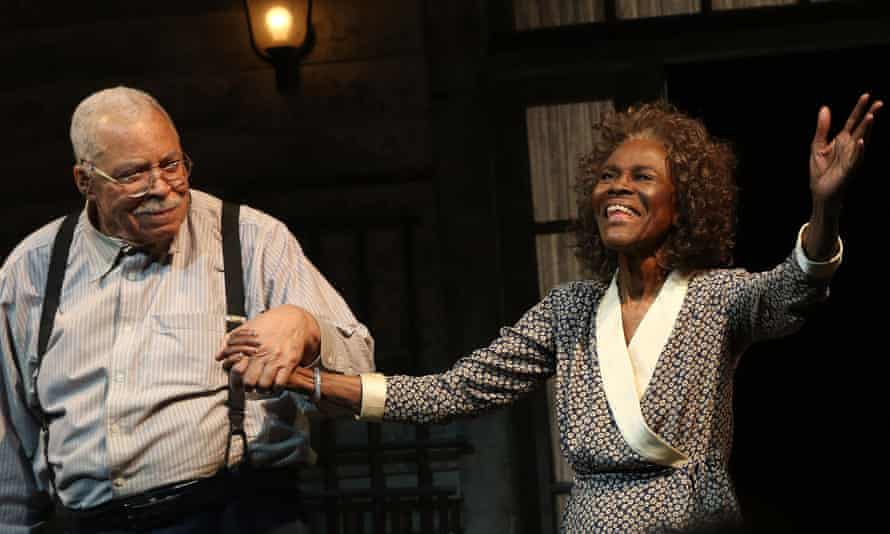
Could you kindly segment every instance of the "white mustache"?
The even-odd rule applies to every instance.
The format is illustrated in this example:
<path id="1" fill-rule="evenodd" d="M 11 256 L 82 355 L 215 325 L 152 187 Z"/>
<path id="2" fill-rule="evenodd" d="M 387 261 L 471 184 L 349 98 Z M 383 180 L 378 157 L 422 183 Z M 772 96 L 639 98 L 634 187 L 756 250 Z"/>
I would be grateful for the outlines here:
<path id="1" fill-rule="evenodd" d="M 184 199 L 181 197 L 171 196 L 164 200 L 153 198 L 148 199 L 133 212 L 135 215 L 150 214 L 158 213 L 170 210 L 178 207 Z"/>

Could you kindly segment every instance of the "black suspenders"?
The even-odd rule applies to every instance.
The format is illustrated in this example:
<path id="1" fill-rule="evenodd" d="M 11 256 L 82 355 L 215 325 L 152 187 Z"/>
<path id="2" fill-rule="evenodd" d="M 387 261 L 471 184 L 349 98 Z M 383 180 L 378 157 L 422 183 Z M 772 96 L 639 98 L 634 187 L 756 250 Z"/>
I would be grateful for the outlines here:
<path id="1" fill-rule="evenodd" d="M 37 379 L 48 344 L 59 303 L 73 232 L 81 212 L 76 212 L 65 217 L 53 243 L 45 290 L 38 335 L 37 360 L 30 380 L 32 395 L 27 402 L 40 423 L 43 435 L 44 455 L 51 485 L 56 496 L 55 475 L 48 457 L 48 419 L 40 404 L 37 394 Z M 226 330 L 230 331 L 246 321 L 243 274 L 239 225 L 239 205 L 223 202 L 221 227 L 227 303 Z M 243 424 L 245 416 L 245 396 L 240 377 L 232 373 L 230 377 L 228 402 L 230 427 L 230 434 L 226 450 L 225 461 L 227 465 L 233 437 L 240 437 L 243 444 L 242 466 L 249 465 L 246 436 Z M 22 375 L 22 381 L 30 378 Z"/>
<path id="2" fill-rule="evenodd" d="M 73 236 L 73 232 L 79 217 L 79 212 L 67 215 L 63 221 L 53 243 L 44 294 L 44 300 L 41 312 L 38 337 L 37 358 L 34 370 L 31 375 L 31 392 L 33 396 L 29 396 L 28 401 L 40 424 L 43 437 L 44 458 L 50 483 L 57 500 L 58 496 L 55 481 L 55 473 L 49 461 L 48 449 L 49 445 L 48 417 L 41 407 L 37 386 L 38 377 L 53 326 L 55 317 L 59 304 L 62 285 L 67 264 L 68 254 Z"/>
<path id="3" fill-rule="evenodd" d="M 242 324 L 246 319 L 241 246 L 238 221 L 240 206 L 224 202 L 222 210 L 221 224 L 227 307 L 226 330 L 230 331 Z M 228 399 L 230 433 L 224 459 L 226 467 L 228 465 L 232 440 L 238 436 L 242 442 L 242 458 L 238 468 L 248 468 L 249 464 L 248 444 L 244 428 L 245 410 L 245 393 L 240 375 L 230 372 Z"/>

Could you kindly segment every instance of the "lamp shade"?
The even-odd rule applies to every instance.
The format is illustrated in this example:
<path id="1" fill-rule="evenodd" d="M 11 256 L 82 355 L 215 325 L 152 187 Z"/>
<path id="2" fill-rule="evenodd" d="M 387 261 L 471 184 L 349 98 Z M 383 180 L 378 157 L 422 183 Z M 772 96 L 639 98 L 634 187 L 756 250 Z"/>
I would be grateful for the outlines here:
<path id="1" fill-rule="evenodd" d="M 245 0 L 250 31 L 254 47 L 259 54 L 268 58 L 275 54 L 274 50 L 289 49 L 300 49 L 309 44 L 311 37 L 311 0 Z"/>

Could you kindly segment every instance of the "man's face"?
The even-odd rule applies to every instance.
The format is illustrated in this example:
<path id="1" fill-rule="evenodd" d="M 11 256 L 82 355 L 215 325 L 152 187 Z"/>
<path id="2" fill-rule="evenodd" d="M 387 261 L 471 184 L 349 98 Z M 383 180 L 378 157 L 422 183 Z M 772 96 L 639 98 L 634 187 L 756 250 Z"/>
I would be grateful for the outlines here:
<path id="1" fill-rule="evenodd" d="M 84 180 L 79 178 L 78 183 L 94 206 L 99 230 L 108 235 L 120 238 L 134 244 L 152 248 L 166 246 L 175 237 L 188 211 L 188 181 L 171 187 L 158 167 L 184 157 L 176 130 L 162 113 L 149 108 L 135 120 L 108 115 L 99 119 L 96 141 L 102 149 L 100 155 L 91 163 L 114 178 L 150 169 L 153 179 L 147 195 L 137 198 L 130 197 L 131 190 L 92 174 L 81 165 L 76 166 L 75 177 L 84 172 L 90 176 L 85 187 Z"/>

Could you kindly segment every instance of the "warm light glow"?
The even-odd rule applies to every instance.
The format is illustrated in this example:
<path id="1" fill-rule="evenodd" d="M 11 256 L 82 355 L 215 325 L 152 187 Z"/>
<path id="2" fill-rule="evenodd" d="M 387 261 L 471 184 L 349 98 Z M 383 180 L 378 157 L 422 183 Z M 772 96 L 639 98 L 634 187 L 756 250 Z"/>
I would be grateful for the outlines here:
<path id="1" fill-rule="evenodd" d="M 273 40 L 278 41 L 287 41 L 293 24 L 293 18 L 291 14 L 286 8 L 280 7 L 273 7 L 267 11 L 265 18 L 266 26 Z"/>

